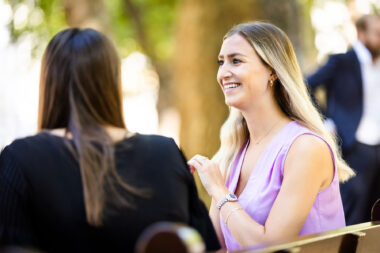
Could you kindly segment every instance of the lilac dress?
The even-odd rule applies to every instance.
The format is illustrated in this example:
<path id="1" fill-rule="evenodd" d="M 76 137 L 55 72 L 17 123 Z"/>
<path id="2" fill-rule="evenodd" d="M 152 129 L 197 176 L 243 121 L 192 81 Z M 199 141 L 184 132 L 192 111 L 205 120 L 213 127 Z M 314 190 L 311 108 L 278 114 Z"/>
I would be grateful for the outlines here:
<path id="1" fill-rule="evenodd" d="M 264 225 L 280 190 L 283 179 L 283 168 L 286 157 L 290 147 L 297 137 L 304 134 L 308 134 L 322 138 L 294 121 L 286 125 L 274 138 L 267 147 L 257 162 L 243 191 L 238 198 L 239 203 L 250 216 L 254 220 L 260 224 Z M 345 221 L 342 203 L 339 188 L 339 183 L 336 164 L 334 159 L 334 168 L 335 172 L 332 182 L 328 187 L 317 194 L 315 201 L 300 233 L 302 235 L 321 232 L 346 226 Z M 226 185 L 230 192 L 234 193 L 236 189 L 242 164 L 248 144 L 248 141 L 242 148 L 238 155 L 231 169 L 230 175 L 227 181 Z M 224 219 L 220 216 L 221 229 L 225 240 L 226 246 L 229 251 L 234 250 L 239 250 L 240 246 L 234 238 L 225 224 Z"/>

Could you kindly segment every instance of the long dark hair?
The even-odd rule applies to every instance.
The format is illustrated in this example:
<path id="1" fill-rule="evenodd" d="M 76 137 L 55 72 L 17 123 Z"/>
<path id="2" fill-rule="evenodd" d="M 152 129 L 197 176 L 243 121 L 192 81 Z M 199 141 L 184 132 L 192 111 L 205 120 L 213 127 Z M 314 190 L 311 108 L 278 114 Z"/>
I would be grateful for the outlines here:
<path id="1" fill-rule="evenodd" d="M 119 202 L 132 207 L 132 203 L 123 198 L 117 189 L 115 182 L 128 192 L 135 195 L 145 195 L 140 191 L 122 181 L 116 170 L 114 158 L 114 143 L 105 130 L 105 126 L 111 126 L 121 128 L 125 128 L 122 111 L 120 60 L 114 46 L 104 35 L 93 29 L 70 28 L 62 31 L 55 35 L 49 43 L 43 57 L 41 69 L 40 84 L 39 118 L 38 122 L 40 130 L 47 129 L 63 128 L 72 135 L 72 142 L 66 141 L 68 147 L 78 161 L 82 178 L 84 199 L 87 221 L 92 225 L 96 226 L 101 225 L 104 208 L 106 201 L 106 191 L 110 190 Z"/>

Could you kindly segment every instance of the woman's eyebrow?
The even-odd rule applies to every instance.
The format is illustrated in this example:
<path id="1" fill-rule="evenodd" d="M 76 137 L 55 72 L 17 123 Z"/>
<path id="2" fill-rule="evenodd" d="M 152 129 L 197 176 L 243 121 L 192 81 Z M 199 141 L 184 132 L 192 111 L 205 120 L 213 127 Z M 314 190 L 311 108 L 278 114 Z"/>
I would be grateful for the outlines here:
<path id="1" fill-rule="evenodd" d="M 229 55 L 228 53 L 227 58 L 232 58 L 236 56 L 240 56 L 247 57 L 243 54 L 239 53 L 232 53 L 230 54 Z M 219 59 L 223 59 L 225 57 L 223 55 L 219 55 L 218 57 Z"/>

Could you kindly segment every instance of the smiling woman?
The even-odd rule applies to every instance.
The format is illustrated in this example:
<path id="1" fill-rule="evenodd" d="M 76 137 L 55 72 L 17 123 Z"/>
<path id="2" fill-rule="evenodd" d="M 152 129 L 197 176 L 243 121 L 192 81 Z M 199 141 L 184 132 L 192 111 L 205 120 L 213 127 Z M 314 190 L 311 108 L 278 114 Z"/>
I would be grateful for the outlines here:
<path id="1" fill-rule="evenodd" d="M 313 105 L 309 96 L 291 44 L 285 33 L 273 25 L 259 22 L 236 25 L 225 36 L 218 59 L 220 65 L 217 77 L 219 83 L 224 92 L 226 104 L 231 107 L 230 114 L 221 131 L 221 147 L 212 160 L 197 154 L 187 163 L 199 173 L 202 183 L 212 198 L 210 214 L 221 242 L 228 250 L 235 250 L 260 243 L 276 241 L 299 235 L 320 232 L 345 226 L 343 210 L 339 189 L 339 181 L 345 181 L 354 174 L 342 159 L 334 139 L 324 128 L 321 117 Z"/>

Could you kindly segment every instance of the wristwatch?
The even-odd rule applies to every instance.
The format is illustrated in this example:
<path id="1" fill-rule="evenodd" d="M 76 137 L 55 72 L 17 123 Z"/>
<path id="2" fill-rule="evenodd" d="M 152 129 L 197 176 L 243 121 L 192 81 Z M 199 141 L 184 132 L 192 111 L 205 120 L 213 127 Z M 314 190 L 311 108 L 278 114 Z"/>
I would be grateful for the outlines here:
<path id="1" fill-rule="evenodd" d="M 237 199 L 236 195 L 235 195 L 231 193 L 230 193 L 228 194 L 227 194 L 218 202 L 216 206 L 220 210 L 223 205 L 227 202 L 233 202 L 237 201 Z"/>

